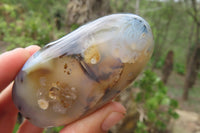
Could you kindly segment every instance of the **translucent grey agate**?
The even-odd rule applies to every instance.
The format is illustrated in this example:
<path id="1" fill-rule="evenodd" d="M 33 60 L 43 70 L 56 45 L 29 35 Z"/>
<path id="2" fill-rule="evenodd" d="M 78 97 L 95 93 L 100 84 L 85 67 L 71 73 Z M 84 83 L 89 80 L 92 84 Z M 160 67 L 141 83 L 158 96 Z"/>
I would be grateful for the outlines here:
<path id="1" fill-rule="evenodd" d="M 82 26 L 73 32 L 65 36 L 58 40 L 48 44 L 43 48 L 34 54 L 25 64 L 15 79 L 15 83 L 13 89 L 13 100 L 16 106 L 23 115 L 25 117 L 36 126 L 41 127 L 48 127 L 64 125 L 76 120 L 94 111 L 112 99 L 131 83 L 142 70 L 148 61 L 152 54 L 154 45 L 152 33 L 149 24 L 142 18 L 136 15 L 130 14 L 115 14 L 100 18 L 94 21 Z"/>

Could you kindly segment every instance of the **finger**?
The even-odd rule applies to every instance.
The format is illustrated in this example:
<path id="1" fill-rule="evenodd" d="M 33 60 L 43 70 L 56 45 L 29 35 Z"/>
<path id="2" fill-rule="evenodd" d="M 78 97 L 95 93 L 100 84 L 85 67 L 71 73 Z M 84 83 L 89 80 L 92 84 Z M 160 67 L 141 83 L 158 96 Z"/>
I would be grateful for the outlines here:
<path id="1" fill-rule="evenodd" d="M 3 133 L 11 133 L 15 125 L 17 117 L 18 110 L 16 108 L 12 100 L 12 88 L 13 84 L 12 82 L 9 86 L 0 93 L 0 131 Z"/>
<path id="2" fill-rule="evenodd" d="M 38 50 L 34 45 L 32 48 L 30 47 L 26 49 L 27 50 L 21 48 L 13 50 L 14 51 L 7 52 L 1 55 L 0 56 L 0 91 L 6 86 L 7 86 L 0 94 L 0 131 L 7 133 L 11 133 L 14 127 L 17 117 L 18 110 L 16 108 L 12 100 L 12 89 L 13 83 L 11 83 L 8 87 L 7 85 L 13 80 L 17 73 L 16 71 L 21 68 L 24 63 L 30 56 L 30 54 L 32 54 L 37 50 Z M 14 60 L 18 59 L 17 60 L 16 64 L 11 63 L 9 63 L 13 61 L 14 58 Z M 15 66 L 16 68 L 16 69 L 14 68 Z M 19 64 L 21 63 L 22 65 Z M 7 68 L 5 67 L 8 66 Z M 11 73 L 13 72 L 14 74 Z M 12 67 L 13 65 L 13 69 Z"/>
<path id="3" fill-rule="evenodd" d="M 20 48 L 18 48 L 8 52 L 6 52 L 0 55 L 0 91 L 1 93 L 2 89 L 6 87 L 10 82 L 14 80 L 15 77 L 22 67 L 26 61 L 30 56 L 32 54 L 39 49 L 39 48 L 35 46 L 30 46 L 32 47 L 27 47 L 26 49 Z"/>
<path id="4" fill-rule="evenodd" d="M 32 55 L 37 51 L 41 48 L 40 47 L 36 45 L 32 45 L 27 47 L 24 49 L 28 51 L 30 55 Z"/>
<path id="5" fill-rule="evenodd" d="M 14 78 L 18 72 L 25 62 L 30 56 L 29 52 L 22 48 L 17 48 L 17 49 L 4 53 L 1 55 L 0 56 L 0 91 L 8 85 Z"/>
<path id="6" fill-rule="evenodd" d="M 124 107 L 120 104 L 116 102 L 111 102 L 99 110 L 88 116 L 69 125 L 68 125 L 63 129 L 62 129 L 60 133 L 104 133 L 108 131 L 109 129 L 123 118 L 125 113 L 126 112 Z"/>
<path id="7" fill-rule="evenodd" d="M 0 107 L 1 111 L 3 108 L 4 110 L 7 109 L 7 113 L 10 109 L 11 111 L 16 109 L 12 100 L 12 89 L 13 83 L 11 83 L 6 89 L 6 90 L 1 92 L 0 97 Z M 34 46 L 30 46 L 24 49 L 30 53 L 31 56 L 35 51 L 39 50 L 39 48 L 40 47 L 36 46 L 32 45 Z"/>
<path id="8" fill-rule="evenodd" d="M 32 124 L 27 120 L 25 120 L 20 126 L 18 132 L 19 133 L 42 133 L 43 131 L 43 129 L 36 126 Z"/>

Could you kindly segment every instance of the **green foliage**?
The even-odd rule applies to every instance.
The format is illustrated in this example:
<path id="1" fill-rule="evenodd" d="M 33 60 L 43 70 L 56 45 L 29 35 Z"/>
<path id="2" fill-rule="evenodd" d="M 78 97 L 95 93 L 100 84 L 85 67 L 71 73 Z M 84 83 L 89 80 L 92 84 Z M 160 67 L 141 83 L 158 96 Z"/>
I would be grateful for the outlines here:
<path id="1" fill-rule="evenodd" d="M 178 74 L 183 75 L 185 74 L 185 65 L 181 64 L 177 64 L 176 62 L 175 66 L 175 70 Z"/>
<path id="2" fill-rule="evenodd" d="M 2 21 L 2 19 L 0 19 L 0 26 L 3 30 L 1 31 L 3 36 L 2 40 L 10 44 L 10 45 L 7 49 L 9 50 L 16 47 L 24 47 L 35 44 L 36 45 L 43 45 L 49 42 L 50 40 L 50 35 L 52 27 L 49 25 L 42 22 L 40 17 L 25 17 L 24 21 L 18 20 L 14 22 L 6 23 L 6 25 L 5 26 L 5 21 Z"/>
<path id="3" fill-rule="evenodd" d="M 49 132 L 54 133 L 58 133 L 65 127 L 63 126 L 58 126 L 60 127 L 56 127 L 50 128 L 51 131 Z M 47 129 L 46 129 L 42 132 L 44 133 L 48 133 Z"/>
<path id="4" fill-rule="evenodd" d="M 20 37 L 16 36 L 8 37 L 6 36 L 3 40 L 11 44 L 7 47 L 7 50 L 9 50 L 13 49 L 17 47 L 26 47 L 30 45 L 33 45 L 38 44 L 37 41 L 36 41 L 31 38 L 22 36 Z"/>
<path id="5" fill-rule="evenodd" d="M 65 12 L 65 8 L 62 4 L 67 2 L 68 0 L 56 3 L 52 1 L 48 1 L 48 6 L 46 7 L 50 8 L 51 4 L 54 4 L 53 10 L 50 10 L 50 12 L 47 12 L 47 10 L 41 10 L 44 8 L 37 10 L 40 5 L 38 3 L 26 1 L 20 1 L 14 5 L 8 0 L 8 1 L 0 5 L 0 39 L 8 44 L 7 50 L 10 50 L 17 47 L 27 47 L 27 46 L 35 44 L 36 45 L 43 46 L 51 41 L 53 41 L 53 38 L 58 38 L 66 34 L 63 30 L 59 31 L 55 30 L 55 21 L 54 17 L 56 17 L 55 14 L 57 12 L 64 14 L 63 12 Z M 62 24 L 65 16 L 61 15 Z M 29 7 L 29 11 L 28 9 L 27 7 Z M 63 24 L 60 26 L 64 26 Z"/>
<path id="6" fill-rule="evenodd" d="M 43 45 L 49 42 L 50 40 L 50 34 L 52 31 L 53 27 L 46 21 L 42 19 L 42 16 L 38 16 L 40 15 L 33 13 L 35 14 L 31 14 L 31 16 L 27 17 L 26 18 L 24 22 L 25 29 L 24 30 L 26 36 L 34 38 L 37 40 L 39 45 Z"/>
<path id="7" fill-rule="evenodd" d="M 165 57 L 163 56 L 161 57 L 160 57 L 158 61 L 156 63 L 155 67 L 158 69 L 162 69 L 163 66 L 165 61 Z M 153 62 L 155 59 L 153 56 L 152 58 Z"/>
<path id="8" fill-rule="evenodd" d="M 55 133 L 59 133 L 64 127 L 65 126 L 58 126 L 60 127 L 55 127 L 51 128 L 51 132 Z M 13 133 L 17 133 L 18 130 L 20 125 L 17 121 L 13 130 Z M 44 133 L 46 133 L 47 132 L 45 128 L 43 132 Z"/>
<path id="9" fill-rule="evenodd" d="M 140 88 L 140 92 L 136 94 L 135 99 L 135 100 L 138 105 L 139 111 L 140 109 L 139 113 L 143 112 L 142 114 L 144 115 L 143 118 L 138 121 L 137 126 L 135 133 L 149 133 L 154 131 L 155 132 L 162 132 L 166 130 L 167 124 L 169 122 L 170 118 L 178 118 L 178 114 L 174 111 L 178 106 L 178 102 L 175 100 L 170 98 L 167 94 L 168 89 L 167 88 L 163 83 L 156 75 L 156 74 L 149 70 L 146 70 L 142 78 L 134 84 L 135 86 Z"/>
<path id="10" fill-rule="evenodd" d="M 137 133 L 149 133 L 147 131 L 147 127 L 145 123 L 143 122 L 138 121 L 136 127 L 137 125 L 137 127 L 134 132 Z"/>
<path id="11" fill-rule="evenodd" d="M 162 68 L 164 64 L 164 60 L 160 59 L 160 60 L 156 62 L 156 68 L 161 69 Z"/>
<path id="12" fill-rule="evenodd" d="M 58 133 L 59 132 L 65 127 L 63 126 L 58 126 L 60 127 L 55 127 L 54 126 L 53 131 Z"/>
<path id="13" fill-rule="evenodd" d="M 13 130 L 13 133 L 17 133 L 18 130 L 20 125 L 17 121 Z"/>
<path id="14" fill-rule="evenodd" d="M 74 24 L 72 25 L 70 30 L 72 31 L 77 29 L 79 26 L 78 24 Z"/>

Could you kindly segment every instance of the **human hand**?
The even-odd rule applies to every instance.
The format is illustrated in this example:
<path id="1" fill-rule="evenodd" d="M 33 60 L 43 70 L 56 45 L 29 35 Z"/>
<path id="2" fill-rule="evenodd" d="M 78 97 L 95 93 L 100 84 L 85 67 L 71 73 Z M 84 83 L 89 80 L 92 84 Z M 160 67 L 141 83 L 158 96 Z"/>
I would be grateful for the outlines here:
<path id="1" fill-rule="evenodd" d="M 38 46 L 30 46 L 24 49 L 22 48 L 18 48 L 14 50 L 7 52 L 4 53 L 0 55 L 0 110 L 0 131 L 4 133 L 12 133 L 12 131 L 15 125 L 18 111 L 14 104 L 12 100 L 12 87 L 13 83 L 12 82 L 17 74 L 19 72 L 23 65 L 30 56 L 35 52 L 40 49 Z M 125 112 L 126 112 L 124 107 L 120 104 L 116 102 L 111 102 L 106 105 L 100 109 L 84 118 L 83 118 L 68 125 L 64 127 L 61 131 L 61 133 L 104 133 L 108 131 L 112 126 L 121 120 L 124 116 Z M 25 120 L 20 126 L 18 133 L 42 133 L 43 129 L 35 126 L 30 123 L 29 121 Z"/>

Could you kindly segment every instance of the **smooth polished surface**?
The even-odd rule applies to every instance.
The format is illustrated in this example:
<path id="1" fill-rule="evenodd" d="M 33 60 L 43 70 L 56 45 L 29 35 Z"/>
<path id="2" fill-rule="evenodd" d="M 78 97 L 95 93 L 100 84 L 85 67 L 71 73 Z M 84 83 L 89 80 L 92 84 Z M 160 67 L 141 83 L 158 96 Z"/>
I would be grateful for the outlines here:
<path id="1" fill-rule="evenodd" d="M 26 63 L 16 78 L 13 90 L 13 99 L 15 104 L 22 114 L 31 122 L 37 126 L 42 127 L 46 127 L 57 126 L 67 124 L 80 118 L 94 111 L 111 100 L 132 82 L 142 70 L 151 56 L 153 51 L 153 36 L 149 24 L 139 16 L 131 14 L 115 14 L 100 18 L 81 27 L 69 34 L 58 40 L 48 44 L 43 48 L 34 54 Z"/>

